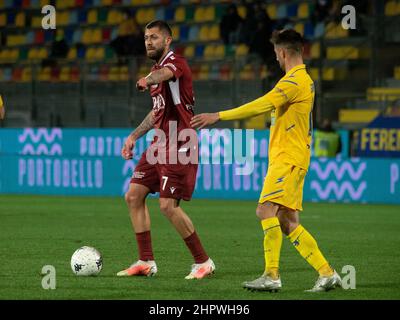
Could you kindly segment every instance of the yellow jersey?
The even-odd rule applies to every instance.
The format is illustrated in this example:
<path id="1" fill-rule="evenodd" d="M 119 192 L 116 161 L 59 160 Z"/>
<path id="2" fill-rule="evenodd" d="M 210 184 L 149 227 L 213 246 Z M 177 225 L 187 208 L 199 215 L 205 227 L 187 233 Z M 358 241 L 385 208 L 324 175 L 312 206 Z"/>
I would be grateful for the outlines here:
<path id="1" fill-rule="evenodd" d="M 312 113 L 315 93 L 314 84 L 307 72 L 304 63 L 291 69 L 286 74 L 266 96 L 275 107 L 271 114 L 271 126 L 269 150 L 269 155 L 270 163 L 277 159 L 284 162 L 289 163 L 307 170 L 309 166 L 311 151 L 312 127 Z"/>
<path id="2" fill-rule="evenodd" d="M 220 112 L 219 116 L 221 120 L 232 120 L 245 118 L 271 111 L 271 127 L 269 149 L 269 165 L 278 160 L 307 170 L 310 162 L 312 131 L 312 112 L 315 93 L 314 84 L 307 72 L 304 63 L 294 67 L 286 73 L 284 77 L 280 80 L 272 90 L 262 97 L 237 108 Z"/>

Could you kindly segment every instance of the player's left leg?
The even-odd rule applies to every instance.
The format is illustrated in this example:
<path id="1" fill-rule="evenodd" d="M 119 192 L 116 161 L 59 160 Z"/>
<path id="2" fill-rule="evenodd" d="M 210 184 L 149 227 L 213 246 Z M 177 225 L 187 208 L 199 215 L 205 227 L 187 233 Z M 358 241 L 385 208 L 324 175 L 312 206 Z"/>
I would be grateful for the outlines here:
<path id="1" fill-rule="evenodd" d="M 316 241 L 313 237 L 299 222 L 299 215 L 298 211 L 283 207 L 281 207 L 277 215 L 283 232 L 291 242 L 303 258 L 319 273 L 319 277 L 314 287 L 309 291 L 313 292 L 326 291 L 341 286 L 341 281 L 340 277 L 327 261 L 320 250 Z"/>
<path id="2" fill-rule="evenodd" d="M 251 290 L 270 291 L 276 291 L 282 288 L 281 282 L 279 274 L 279 263 L 282 240 L 282 233 L 277 215 L 280 205 L 268 201 L 264 203 L 259 203 L 256 212 L 257 216 L 260 218 L 262 227 L 264 232 L 264 239 L 263 243 L 265 263 L 265 270 L 262 276 L 252 281 L 247 281 L 243 283 L 243 287 Z"/>
<path id="3" fill-rule="evenodd" d="M 168 219 L 173 225 L 184 241 L 193 256 L 195 262 L 190 273 L 185 279 L 201 279 L 213 273 L 215 269 L 215 266 L 213 262 L 209 257 L 204 249 L 198 236 L 195 230 L 192 222 L 188 215 L 185 213 L 179 205 L 179 200 L 171 198 L 160 198 L 160 210 Z"/>

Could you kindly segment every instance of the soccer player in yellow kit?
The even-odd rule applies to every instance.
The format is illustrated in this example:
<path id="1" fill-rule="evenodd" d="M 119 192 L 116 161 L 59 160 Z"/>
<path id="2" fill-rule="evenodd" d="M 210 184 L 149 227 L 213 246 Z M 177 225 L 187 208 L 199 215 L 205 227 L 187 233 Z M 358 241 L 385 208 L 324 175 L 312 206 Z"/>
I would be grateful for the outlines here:
<path id="1" fill-rule="evenodd" d="M 191 123 L 194 128 L 201 128 L 221 120 L 236 120 L 271 112 L 271 123 L 269 153 L 269 166 L 257 207 L 256 214 L 260 219 L 264 234 L 265 271 L 262 276 L 252 281 L 243 282 L 244 287 L 253 290 L 276 291 L 282 288 L 279 272 L 279 262 L 283 232 L 301 255 L 319 274 L 318 278 L 313 288 L 307 291 L 315 292 L 326 291 L 342 285 L 340 277 L 323 256 L 314 238 L 299 222 L 299 213 L 302 209 L 302 194 L 305 176 L 309 167 L 312 132 L 312 112 L 314 101 L 314 84 L 307 72 L 302 58 L 303 46 L 302 36 L 296 31 L 289 29 L 274 32 L 271 41 L 274 45 L 275 54 L 281 67 L 286 73 L 273 89 L 265 95 L 251 102 L 236 108 L 216 113 L 200 114 L 193 117 Z"/>

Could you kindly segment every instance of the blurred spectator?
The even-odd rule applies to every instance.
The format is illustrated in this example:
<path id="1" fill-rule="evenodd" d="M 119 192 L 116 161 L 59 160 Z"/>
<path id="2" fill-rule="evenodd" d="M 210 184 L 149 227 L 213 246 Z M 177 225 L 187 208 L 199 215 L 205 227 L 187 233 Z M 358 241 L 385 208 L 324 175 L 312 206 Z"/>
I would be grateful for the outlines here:
<path id="1" fill-rule="evenodd" d="M 118 57 L 137 56 L 141 56 L 145 54 L 144 38 L 144 34 L 142 29 L 136 20 L 134 12 L 127 9 L 124 9 L 125 18 L 119 26 L 118 31 L 118 35 L 115 39 L 111 41 L 110 45 L 114 50 Z"/>
<path id="2" fill-rule="evenodd" d="M 329 119 L 325 119 L 320 127 L 315 131 L 314 136 L 314 155 L 317 157 L 335 157 L 339 153 L 340 153 L 342 148 L 341 143 L 340 135 L 333 128 Z"/>
<path id="3" fill-rule="evenodd" d="M 239 16 L 236 4 L 231 4 L 227 9 L 227 11 L 223 17 L 220 23 L 220 33 L 223 40 L 225 44 L 233 44 L 238 42 L 240 31 L 243 23 L 243 19 Z"/>
<path id="4" fill-rule="evenodd" d="M 69 50 L 69 47 L 66 41 L 62 35 L 57 35 L 51 46 L 50 54 L 50 58 L 57 59 L 61 59 L 66 58 Z"/>

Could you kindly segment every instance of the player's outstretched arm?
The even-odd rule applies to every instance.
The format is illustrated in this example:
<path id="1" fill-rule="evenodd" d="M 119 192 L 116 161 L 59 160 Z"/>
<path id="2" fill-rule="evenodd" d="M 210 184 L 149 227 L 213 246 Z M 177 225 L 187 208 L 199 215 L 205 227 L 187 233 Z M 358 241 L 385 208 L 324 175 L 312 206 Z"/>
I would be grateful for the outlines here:
<path id="1" fill-rule="evenodd" d="M 154 127 L 155 120 L 154 117 L 153 112 L 151 111 L 142 122 L 127 138 L 122 149 L 121 153 L 122 157 L 126 160 L 132 159 L 133 157 L 133 151 L 136 141 Z"/>
<path id="2" fill-rule="evenodd" d="M 151 85 L 156 84 L 172 79 L 174 76 L 173 72 L 169 69 L 169 68 L 166 67 L 153 71 L 148 75 L 147 76 L 142 78 L 137 81 L 136 86 L 138 90 L 143 91 L 147 90 Z"/>
<path id="3" fill-rule="evenodd" d="M 192 127 L 201 129 L 202 128 L 215 123 L 220 120 L 237 120 L 255 116 L 261 114 L 265 113 L 272 110 L 274 106 L 270 100 L 268 99 L 267 94 L 253 101 L 236 108 L 231 109 L 215 113 L 207 113 L 196 115 L 191 119 L 191 125 Z"/>

